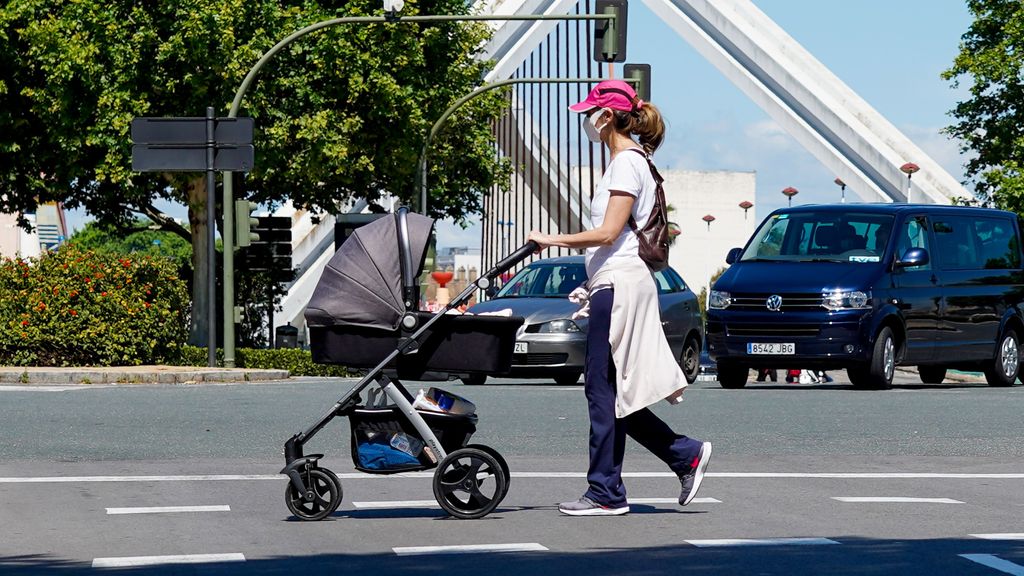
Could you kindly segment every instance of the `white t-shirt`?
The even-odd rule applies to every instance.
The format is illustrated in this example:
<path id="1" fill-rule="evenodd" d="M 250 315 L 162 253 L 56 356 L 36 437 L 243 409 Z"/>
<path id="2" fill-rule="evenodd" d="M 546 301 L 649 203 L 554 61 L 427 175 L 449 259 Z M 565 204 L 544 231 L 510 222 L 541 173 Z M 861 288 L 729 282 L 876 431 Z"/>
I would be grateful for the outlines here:
<path id="1" fill-rule="evenodd" d="M 608 166 L 596 188 L 591 205 L 591 218 L 593 227 L 598 228 L 603 224 L 612 190 L 628 193 L 637 198 L 633 205 L 632 214 L 638 227 L 644 226 L 650 216 L 655 201 L 656 183 L 644 155 L 628 150 L 621 150 Z M 589 277 L 593 278 L 603 265 L 610 260 L 633 257 L 638 257 L 639 242 L 627 220 L 618 237 L 611 246 L 592 247 L 586 250 L 586 269 Z"/>

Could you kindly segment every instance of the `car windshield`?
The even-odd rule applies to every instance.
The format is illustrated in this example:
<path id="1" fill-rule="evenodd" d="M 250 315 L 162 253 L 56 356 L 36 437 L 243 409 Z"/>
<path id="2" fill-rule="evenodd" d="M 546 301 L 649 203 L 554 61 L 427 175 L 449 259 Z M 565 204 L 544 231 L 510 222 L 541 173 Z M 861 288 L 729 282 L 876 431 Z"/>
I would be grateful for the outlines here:
<path id="1" fill-rule="evenodd" d="M 562 264 L 551 263 L 547 264 L 533 264 L 523 269 L 504 284 L 496 297 L 500 298 L 523 297 L 553 297 L 564 298 L 573 290 L 583 284 L 587 278 L 585 268 L 582 263 L 568 263 Z"/>
<path id="2" fill-rule="evenodd" d="M 826 261 L 867 263 L 880 261 L 890 238 L 894 219 L 892 215 L 867 213 L 823 211 L 783 213 L 773 215 L 761 226 L 740 258 L 741 261 Z"/>

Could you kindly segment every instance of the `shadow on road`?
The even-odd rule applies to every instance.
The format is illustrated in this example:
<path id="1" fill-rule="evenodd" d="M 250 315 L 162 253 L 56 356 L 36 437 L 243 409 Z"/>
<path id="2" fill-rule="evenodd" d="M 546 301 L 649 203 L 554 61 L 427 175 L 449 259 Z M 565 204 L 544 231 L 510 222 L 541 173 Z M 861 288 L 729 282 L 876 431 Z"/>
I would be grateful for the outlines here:
<path id="1" fill-rule="evenodd" d="M 327 554 L 250 558 L 243 562 L 94 569 L 90 563 L 68 561 L 52 555 L 31 555 L 0 557 L 0 572 L 6 576 L 54 575 L 69 576 L 105 574 L 167 576 L 193 575 L 230 576 L 317 574 L 429 575 L 512 576 L 550 574 L 627 575 L 682 574 L 862 575 L 867 574 L 888 574 L 906 576 L 939 574 L 990 575 L 996 571 L 959 555 L 970 554 L 1020 564 L 1024 561 L 1024 551 L 1019 544 L 963 538 L 912 540 L 871 539 L 857 536 L 832 537 L 838 544 L 808 546 L 730 547 L 700 548 L 684 543 L 674 546 L 642 548 L 618 548 L 611 542 L 590 542 L 591 548 L 569 552 L 523 552 L 400 556 L 391 552 L 380 554 Z M 566 530 L 586 531 L 586 523 L 596 519 L 566 519 Z M 399 530 L 390 545 L 404 546 Z"/>

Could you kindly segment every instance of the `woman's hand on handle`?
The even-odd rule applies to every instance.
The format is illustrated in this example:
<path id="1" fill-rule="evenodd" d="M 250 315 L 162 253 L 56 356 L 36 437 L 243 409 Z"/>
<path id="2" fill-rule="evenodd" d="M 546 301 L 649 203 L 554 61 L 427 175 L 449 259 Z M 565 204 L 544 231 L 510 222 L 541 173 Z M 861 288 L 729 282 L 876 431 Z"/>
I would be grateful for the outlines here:
<path id="1" fill-rule="evenodd" d="M 526 241 L 533 241 L 539 246 L 535 253 L 539 253 L 545 249 L 552 245 L 552 236 L 535 230 L 534 230 L 529 233 Z"/>

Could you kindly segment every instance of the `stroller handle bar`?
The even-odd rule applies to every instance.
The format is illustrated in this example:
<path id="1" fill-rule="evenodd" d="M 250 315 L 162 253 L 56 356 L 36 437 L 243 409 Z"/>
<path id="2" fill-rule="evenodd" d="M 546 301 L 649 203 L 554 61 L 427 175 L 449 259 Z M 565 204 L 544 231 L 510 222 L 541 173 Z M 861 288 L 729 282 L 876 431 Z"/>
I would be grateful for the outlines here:
<path id="1" fill-rule="evenodd" d="M 485 274 L 488 279 L 493 280 L 500 275 L 513 267 L 540 249 L 540 247 L 535 241 L 529 241 L 514 252 L 498 262 L 494 267 Z"/>

